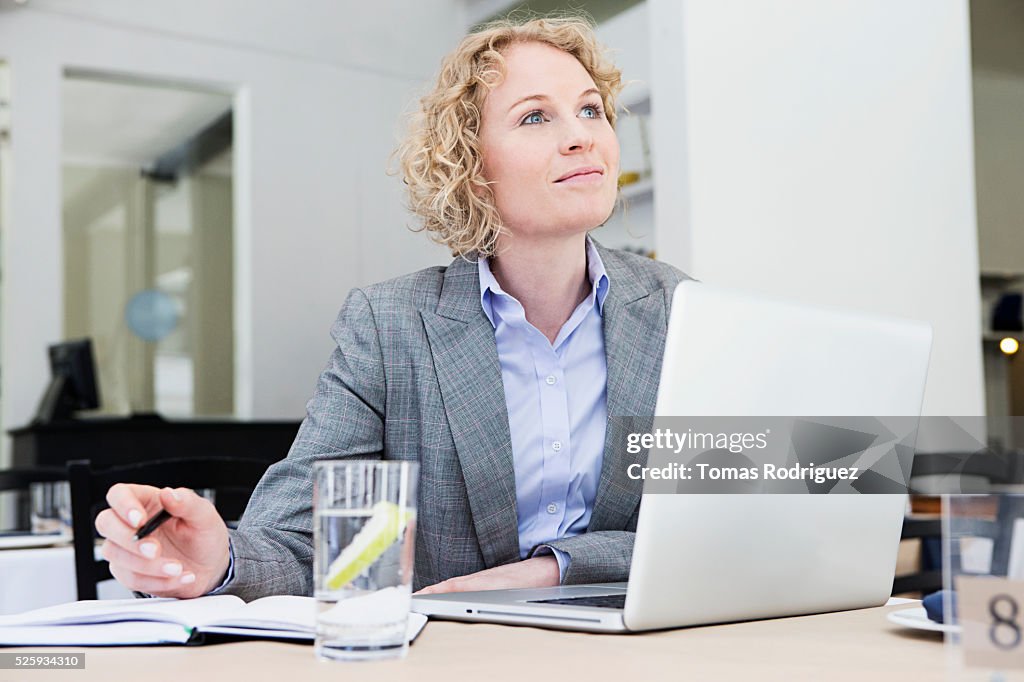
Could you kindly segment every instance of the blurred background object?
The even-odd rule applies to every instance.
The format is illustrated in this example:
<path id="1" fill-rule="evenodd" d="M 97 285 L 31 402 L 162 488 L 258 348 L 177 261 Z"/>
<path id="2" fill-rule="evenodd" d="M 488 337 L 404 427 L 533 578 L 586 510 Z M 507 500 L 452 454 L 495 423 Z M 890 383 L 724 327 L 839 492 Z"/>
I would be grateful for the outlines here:
<path id="1" fill-rule="evenodd" d="M 68 336 L 88 336 L 95 339 L 99 374 L 106 399 L 99 414 L 154 412 L 173 417 L 233 414 L 233 262 L 232 99 L 228 94 L 192 86 L 96 72 L 66 71 L 62 86 L 63 112 L 64 333 Z"/>

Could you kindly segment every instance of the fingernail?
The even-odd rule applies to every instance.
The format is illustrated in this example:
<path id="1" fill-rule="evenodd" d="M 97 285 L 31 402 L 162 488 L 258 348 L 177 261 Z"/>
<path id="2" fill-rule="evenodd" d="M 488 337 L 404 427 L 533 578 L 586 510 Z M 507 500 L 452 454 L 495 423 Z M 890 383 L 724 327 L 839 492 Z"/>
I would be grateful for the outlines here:
<path id="1" fill-rule="evenodd" d="M 190 584 L 195 582 L 196 577 L 194 573 L 186 573 L 181 577 L 180 582 L 183 584 Z"/>
<path id="2" fill-rule="evenodd" d="M 140 511 L 136 509 L 131 509 L 128 514 L 129 521 L 133 527 L 137 527 L 142 519 L 142 515 Z"/>
<path id="3" fill-rule="evenodd" d="M 173 498 L 176 502 L 181 502 L 182 498 L 181 494 L 176 490 L 172 489 L 171 493 Z"/>
<path id="4" fill-rule="evenodd" d="M 157 548 L 155 544 L 151 543 L 143 543 L 139 548 L 140 552 L 147 558 L 153 558 L 156 556 Z"/>
<path id="5" fill-rule="evenodd" d="M 164 573 L 170 576 L 176 576 L 182 573 L 182 566 L 178 563 L 169 562 L 163 565 L 162 569 Z"/>

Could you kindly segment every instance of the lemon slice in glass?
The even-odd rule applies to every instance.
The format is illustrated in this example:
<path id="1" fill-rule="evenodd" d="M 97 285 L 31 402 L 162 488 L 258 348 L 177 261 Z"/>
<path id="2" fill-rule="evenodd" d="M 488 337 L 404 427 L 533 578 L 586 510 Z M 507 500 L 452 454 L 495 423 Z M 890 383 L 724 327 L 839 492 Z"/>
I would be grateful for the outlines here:
<path id="1" fill-rule="evenodd" d="M 397 504 L 385 501 L 374 504 L 372 515 L 365 525 L 330 565 L 325 582 L 327 587 L 333 590 L 342 588 L 371 565 L 394 543 L 400 538 L 400 534 L 414 513 L 407 510 L 402 512 Z"/>

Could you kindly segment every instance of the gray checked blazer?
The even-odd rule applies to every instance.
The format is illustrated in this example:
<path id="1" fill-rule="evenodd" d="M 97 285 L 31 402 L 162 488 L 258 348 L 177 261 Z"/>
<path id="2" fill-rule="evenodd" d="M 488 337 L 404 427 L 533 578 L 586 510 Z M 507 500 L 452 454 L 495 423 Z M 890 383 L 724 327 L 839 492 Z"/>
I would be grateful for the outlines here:
<path id="1" fill-rule="evenodd" d="M 347 457 L 419 460 L 420 468 L 414 588 L 520 560 L 512 446 L 494 330 L 481 308 L 477 264 L 457 257 L 448 267 L 435 267 L 351 292 L 330 332 L 337 345 L 307 407 L 307 415 L 286 458 L 270 467 L 254 492 L 238 529 L 231 531 L 235 575 L 224 591 L 248 600 L 272 594 L 312 595 L 312 465 L 316 460 Z M 611 284 L 602 310 L 607 364 L 607 407 L 609 416 L 651 416 L 654 411 L 671 296 L 684 274 L 669 265 L 597 245 Z M 628 465 L 647 456 L 626 453 L 622 426 L 609 419 L 600 481 L 587 533 L 546 543 L 571 556 L 564 584 L 622 581 L 628 576 L 642 484 L 622 475 Z"/>

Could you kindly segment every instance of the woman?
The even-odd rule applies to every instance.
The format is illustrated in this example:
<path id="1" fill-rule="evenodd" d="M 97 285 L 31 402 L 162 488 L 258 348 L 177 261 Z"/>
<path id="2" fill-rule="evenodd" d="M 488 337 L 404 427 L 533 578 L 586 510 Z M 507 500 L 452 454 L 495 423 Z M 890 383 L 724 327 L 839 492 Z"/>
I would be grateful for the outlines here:
<path id="1" fill-rule="evenodd" d="M 421 464 L 414 588 L 429 592 L 493 589 L 626 580 L 641 489 L 623 474 L 633 460 L 619 444 L 622 431 L 608 415 L 652 415 L 670 298 L 682 274 L 669 266 L 595 245 L 586 234 L 609 218 L 616 200 L 619 150 L 613 127 L 620 73 L 605 60 L 588 24 L 578 19 L 541 19 L 518 25 L 501 21 L 467 37 L 444 63 L 435 89 L 423 99 L 420 117 L 399 151 L 413 211 L 423 218 L 425 228 L 457 256 L 452 263 L 351 292 L 331 332 L 338 346 L 320 379 L 289 457 L 270 468 L 254 493 L 238 530 L 228 531 L 211 505 L 187 491 L 118 484 L 107 495 L 112 509 L 99 514 L 96 522 L 113 575 L 129 588 L 161 596 L 192 597 L 220 590 L 250 599 L 270 594 L 312 594 L 311 471 L 314 460 L 350 456 L 418 460 Z M 175 517 L 139 544 L 130 540 L 135 528 L 160 505 Z"/>

